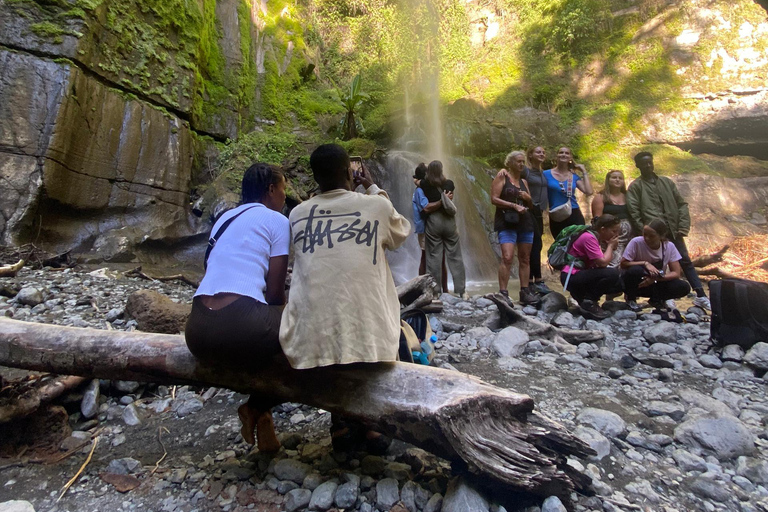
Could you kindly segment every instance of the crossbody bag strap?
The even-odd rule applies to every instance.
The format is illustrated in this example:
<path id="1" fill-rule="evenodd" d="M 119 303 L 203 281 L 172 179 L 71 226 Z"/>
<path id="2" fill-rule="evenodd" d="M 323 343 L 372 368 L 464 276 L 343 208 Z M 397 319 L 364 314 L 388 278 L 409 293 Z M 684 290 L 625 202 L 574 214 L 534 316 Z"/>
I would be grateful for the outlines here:
<path id="1" fill-rule="evenodd" d="M 259 205 L 254 205 L 250 207 L 243 210 L 237 214 L 233 216 L 223 223 L 221 227 L 217 231 L 213 237 L 209 238 L 208 244 L 205 255 L 204 260 L 204 269 L 208 270 L 207 269 L 207 262 L 209 258 L 210 254 L 212 250 L 215 246 L 218 240 L 225 231 L 234 220 L 247 211 L 258 206 Z"/>

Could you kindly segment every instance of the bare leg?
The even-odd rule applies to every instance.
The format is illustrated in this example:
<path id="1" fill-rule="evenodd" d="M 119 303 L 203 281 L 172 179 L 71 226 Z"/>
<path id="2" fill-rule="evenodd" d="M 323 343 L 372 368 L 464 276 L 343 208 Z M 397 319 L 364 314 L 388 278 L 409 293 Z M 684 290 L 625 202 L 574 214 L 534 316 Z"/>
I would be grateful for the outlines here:
<path id="1" fill-rule="evenodd" d="M 511 271 L 511 267 L 514 257 L 514 253 L 515 245 L 510 243 L 501 244 L 501 249 L 502 257 L 499 266 L 498 274 L 500 291 L 506 291 L 508 287 L 508 283 Z"/>
<path id="2" fill-rule="evenodd" d="M 247 443 L 252 445 L 256 444 L 260 452 L 273 453 L 279 450 L 280 444 L 277 438 L 274 428 L 274 424 L 271 411 L 272 403 L 257 399 L 252 395 L 247 403 L 241 405 L 238 409 L 238 416 L 242 424 L 241 429 L 241 434 L 243 438 Z"/>
<path id="3" fill-rule="evenodd" d="M 529 286 L 530 276 L 530 257 L 532 248 L 532 244 L 518 244 L 519 278 L 521 288 L 525 288 Z"/>

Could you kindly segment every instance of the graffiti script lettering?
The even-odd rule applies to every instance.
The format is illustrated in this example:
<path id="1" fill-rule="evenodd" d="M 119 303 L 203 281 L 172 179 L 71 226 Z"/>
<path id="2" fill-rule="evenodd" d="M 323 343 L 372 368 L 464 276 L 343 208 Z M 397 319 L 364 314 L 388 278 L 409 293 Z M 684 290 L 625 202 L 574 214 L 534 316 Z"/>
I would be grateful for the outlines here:
<path id="1" fill-rule="evenodd" d="M 334 214 L 329 210 L 318 210 L 318 205 L 313 205 L 307 217 L 298 219 L 291 224 L 295 234 L 293 240 L 294 247 L 305 253 L 314 253 L 316 247 L 326 246 L 330 249 L 336 245 L 352 241 L 358 245 L 373 246 L 373 264 L 377 265 L 378 233 L 378 220 L 373 222 L 369 221 L 364 222 L 360 219 L 361 213 L 357 212 Z"/>

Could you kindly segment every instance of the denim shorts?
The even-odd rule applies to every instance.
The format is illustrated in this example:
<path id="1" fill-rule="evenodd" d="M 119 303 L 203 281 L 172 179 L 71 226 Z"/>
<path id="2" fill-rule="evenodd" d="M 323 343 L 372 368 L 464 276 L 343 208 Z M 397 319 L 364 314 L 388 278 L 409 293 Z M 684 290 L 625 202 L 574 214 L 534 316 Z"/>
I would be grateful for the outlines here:
<path id="1" fill-rule="evenodd" d="M 499 231 L 498 234 L 499 244 L 505 244 L 509 243 L 514 244 L 520 243 L 521 244 L 533 244 L 534 232 L 532 231 L 521 231 L 513 229 Z"/>

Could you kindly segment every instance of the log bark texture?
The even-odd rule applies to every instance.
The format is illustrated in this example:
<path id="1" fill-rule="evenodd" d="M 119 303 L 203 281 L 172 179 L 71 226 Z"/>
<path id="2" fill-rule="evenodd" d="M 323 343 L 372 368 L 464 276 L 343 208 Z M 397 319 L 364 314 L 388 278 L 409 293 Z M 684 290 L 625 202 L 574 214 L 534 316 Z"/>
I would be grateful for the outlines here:
<path id="1" fill-rule="evenodd" d="M 44 403 L 49 402 L 60 396 L 64 393 L 81 385 L 86 380 L 82 377 L 68 375 L 66 376 L 58 376 L 42 384 L 41 386 L 33 388 L 21 395 L 12 403 L 5 405 L 0 405 L 0 424 L 5 423 L 20 418 L 25 417 L 33 413 Z"/>
<path id="2" fill-rule="evenodd" d="M 435 306 L 432 301 L 439 296 L 437 283 L 431 275 L 425 274 L 412 279 L 396 288 L 400 302 L 405 306 L 402 312 L 408 311 L 414 309 L 421 309 L 435 311 Z"/>
<path id="3" fill-rule="evenodd" d="M 492 386 L 462 373 L 406 363 L 359 364 L 300 370 L 279 364 L 256 372 L 243 369 L 217 367 L 197 361 L 187 349 L 182 336 L 173 335 L 74 328 L 22 322 L 0 318 L 0 365 L 86 377 L 166 383 L 185 383 L 229 388 L 244 393 L 255 393 L 285 401 L 300 402 L 354 418 L 381 431 L 453 461 L 462 462 L 471 471 L 516 491 L 530 492 L 543 496 L 553 495 L 566 496 L 575 488 L 589 492 L 589 480 L 566 464 L 567 455 L 586 456 L 595 452 L 560 425 L 533 410 L 533 400 L 528 396 Z"/>
<path id="4" fill-rule="evenodd" d="M 702 268 L 722 261 L 725 253 L 729 250 L 730 246 L 726 245 L 719 250 L 713 253 L 709 254 L 702 255 L 693 259 L 692 262 L 693 266 L 697 268 Z"/>
<path id="5" fill-rule="evenodd" d="M 513 308 L 506 297 L 498 293 L 484 296 L 491 300 L 497 305 L 501 318 L 501 322 L 504 327 L 511 325 L 517 327 L 526 332 L 533 338 L 542 338 L 554 340 L 555 336 L 560 336 L 568 342 L 575 345 L 582 343 L 596 343 L 604 341 L 606 335 L 602 332 L 597 330 L 585 330 L 561 328 L 553 325 L 544 323 L 536 319 L 520 313 Z"/>

